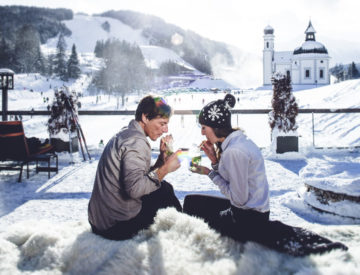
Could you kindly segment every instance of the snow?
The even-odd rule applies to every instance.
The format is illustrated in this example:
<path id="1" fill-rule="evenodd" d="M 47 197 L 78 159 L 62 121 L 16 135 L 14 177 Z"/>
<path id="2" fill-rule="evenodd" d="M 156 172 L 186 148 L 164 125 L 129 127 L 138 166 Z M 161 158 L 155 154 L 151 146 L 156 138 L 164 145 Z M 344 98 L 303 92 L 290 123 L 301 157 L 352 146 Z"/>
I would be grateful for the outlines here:
<path id="1" fill-rule="evenodd" d="M 221 79 L 216 79 L 205 78 L 201 79 L 197 79 L 188 86 L 191 87 L 202 89 L 204 88 L 207 89 L 210 87 L 212 88 L 223 89 L 229 89 L 234 88 L 232 85 Z"/>
<path id="2" fill-rule="evenodd" d="M 301 48 L 305 50 L 317 49 L 321 49 L 325 47 L 324 46 L 322 43 L 315 41 L 306 41 L 301 45 L 300 49 Z M 295 51 L 299 49 L 300 48 L 296 48 Z"/>
<path id="3" fill-rule="evenodd" d="M 308 229 L 333 240 L 342 242 L 349 247 L 349 251 L 332 251 L 328 254 L 296 258 L 270 250 L 254 243 L 239 244 L 229 239 L 221 237 L 201 220 L 177 212 L 173 209 L 160 210 L 154 224 L 147 230 L 142 231 L 133 239 L 125 241 L 109 241 L 92 234 L 87 219 L 87 206 L 91 193 L 97 164 L 103 148 L 99 143 L 101 139 L 106 142 L 133 118 L 132 116 L 79 116 L 92 159 L 83 162 L 81 152 L 75 153 L 70 157 L 68 153 L 59 153 L 59 173 L 48 178 L 46 173 L 36 174 L 32 165 L 29 179 L 24 174 L 22 183 L 17 183 L 18 171 L 0 171 L 0 274 L 231 274 L 357 274 L 360 263 L 360 229 L 359 204 L 347 201 L 320 205 L 312 193 L 304 191 L 305 183 L 328 190 L 354 195 L 359 195 L 360 161 L 360 113 L 335 114 L 314 114 L 314 139 L 311 114 L 300 114 L 297 119 L 300 151 L 278 155 L 272 151 L 268 115 L 255 115 L 241 114 L 232 116 L 232 125 L 241 128 L 262 149 L 270 188 L 271 219 Z M 95 37 L 106 39 L 117 32 L 143 43 L 141 47 L 149 63 L 156 65 L 170 56 L 181 62 L 176 55 L 162 48 L 149 46 L 138 32 L 108 18 L 97 17 L 97 24 L 87 16 L 75 15 L 76 22 L 65 22 L 73 29 L 80 28 L 67 41 L 68 45 L 76 41 L 83 74 L 78 80 L 65 83 L 57 79 L 43 77 L 38 74 L 15 74 L 14 90 L 9 91 L 8 110 L 46 110 L 54 96 L 54 89 L 65 84 L 72 90 L 80 93 L 81 110 L 115 110 L 117 106 L 116 98 L 108 95 L 91 96 L 87 90 L 93 72 L 99 69 L 101 62 L 92 55 Z M 360 108 L 360 80 L 352 80 L 332 85 L 293 92 L 300 108 Z M 223 88 L 220 80 L 204 79 L 197 89 L 183 88 L 151 92 L 162 94 L 176 110 L 200 110 L 205 103 L 224 97 L 223 91 L 211 92 L 210 88 Z M 182 159 L 181 168 L 164 178 L 173 184 L 177 196 L 182 203 L 185 196 L 191 193 L 221 195 L 217 187 L 206 177 L 190 173 L 187 159 Z M 169 132 L 174 136 L 174 148 L 190 148 L 194 142 L 198 144 L 204 139 L 196 122 L 196 115 L 175 115 L 170 119 Z M 272 90 L 243 89 L 232 91 L 237 100 L 234 109 L 271 109 Z M 24 131 L 28 137 L 48 138 L 46 126 L 47 116 L 23 116 Z M 126 106 L 120 106 L 118 110 L 135 110 L 137 103 L 147 92 L 129 94 Z M 110 33 L 105 32 L 100 26 L 105 20 L 111 24 Z M 349 149 L 315 149 L 313 145 L 323 147 L 334 147 L 345 146 Z M 55 39 L 42 47 L 50 51 L 54 50 Z M 154 161 L 158 152 L 158 142 L 152 142 Z M 250 77 L 254 70 L 247 68 L 242 77 Z M 209 165 L 210 161 L 203 155 L 202 164 Z M 328 212 L 320 212 L 309 206 L 310 205 Z M 237 79 L 241 77 L 233 72 Z"/>
<path id="4" fill-rule="evenodd" d="M 108 39 L 115 38 L 128 41 L 130 43 L 136 43 L 139 45 L 148 45 L 148 42 L 146 38 L 141 35 L 141 30 L 135 30 L 118 20 L 111 18 L 76 14 L 72 20 L 61 21 L 72 31 L 71 37 L 65 37 L 66 43 L 70 52 L 72 46 L 75 42 L 77 51 L 82 53 L 89 52 L 94 52 L 97 39 L 106 41 Z M 53 38 L 46 42 L 46 47 L 52 49 L 56 48 L 58 37 Z M 108 32 L 104 30 L 101 26 L 106 20 L 110 25 L 110 31 Z"/>
<path id="5" fill-rule="evenodd" d="M 87 219 L 87 208 L 98 161 L 103 147 L 99 146 L 99 139 L 107 140 L 130 121 L 131 116 L 79 116 L 92 157 L 91 161 L 83 161 L 80 152 L 73 154 L 74 165 L 69 165 L 71 158 L 67 153 L 59 153 L 59 173 L 48 179 L 46 173 L 35 174 L 32 169 L 30 179 L 23 176 L 23 183 L 17 183 L 18 171 L 0 171 L 0 273 L 7 274 L 29 273 L 60 274 L 100 273 L 109 274 L 122 270 L 124 274 L 136 273 L 169 274 L 177 273 L 188 274 L 276 273 L 355 274 L 360 263 L 359 220 L 343 216 L 359 217 L 358 204 L 348 202 L 332 203 L 321 208 L 339 215 L 315 211 L 308 203 L 316 207 L 318 202 L 303 190 L 305 183 L 316 183 L 320 186 L 336 188 L 350 194 L 358 194 L 360 153 L 358 149 L 339 150 L 335 149 L 317 150 L 311 146 L 311 135 L 306 135 L 300 126 L 310 122 L 310 117 L 299 117 L 299 132 L 303 139 L 299 153 L 274 154 L 269 147 L 269 128 L 266 115 L 242 115 L 238 121 L 234 114 L 233 125 L 239 124 L 252 139 L 263 145 L 263 152 L 270 188 L 271 219 L 311 230 L 331 239 L 345 243 L 349 248 L 349 252 L 333 251 L 324 255 L 314 255 L 303 258 L 295 258 L 275 252 L 254 243 L 242 245 L 221 237 L 200 220 L 175 212 L 172 208 L 160 211 L 152 227 L 140 233 L 132 240 L 117 242 L 105 240 L 92 234 Z M 302 108 L 358 107 L 360 103 L 355 94 L 360 92 L 360 81 L 356 80 L 294 93 Z M 47 79 L 36 74 L 15 75 L 15 90 L 9 93 L 9 109 L 45 109 L 47 104 L 43 102 L 44 95 L 52 100 L 53 92 L 48 85 L 59 86 L 63 83 L 55 79 Z M 322 115 L 316 118 L 317 128 L 324 130 L 324 139 L 328 145 L 332 139 L 336 144 L 345 139 L 348 145 L 359 145 L 358 114 L 334 114 L 332 120 Z M 186 194 L 194 193 L 220 195 L 216 186 L 206 177 L 191 173 L 188 169 L 188 162 L 184 158 L 180 169 L 165 178 L 174 185 L 178 197 L 182 203 Z M 198 143 L 203 140 L 194 115 L 174 115 L 170 122 L 169 131 L 174 137 L 174 148 L 190 147 L 194 143 Z M 222 92 L 182 90 L 161 91 L 167 101 L 177 109 L 201 109 L 203 99 L 206 103 L 225 96 Z M 116 99 L 103 95 L 97 104 L 95 96 L 90 96 L 85 92 L 89 78 L 84 74 L 78 81 L 67 83 L 70 88 L 84 95 L 79 98 L 83 109 L 115 109 Z M 269 108 L 272 91 L 243 90 L 234 95 L 240 98 L 234 108 Z M 45 124 L 46 117 L 32 117 L 24 116 L 23 121 L 27 136 L 47 137 Z M 128 103 L 120 109 L 134 110 L 143 94 L 128 95 Z M 158 142 L 152 142 L 154 160 L 157 154 Z M 209 165 L 209 160 L 203 155 L 202 164 Z M 333 133 L 329 124 L 336 124 Z"/>
<path id="6" fill-rule="evenodd" d="M 142 46 L 140 47 L 142 52 L 147 66 L 153 69 L 158 69 L 162 63 L 170 61 L 172 61 L 190 70 L 195 71 L 196 71 L 194 67 L 190 64 L 184 61 L 181 57 L 171 50 L 162 47 L 156 46 Z"/>
<path id="7" fill-rule="evenodd" d="M 14 74 L 14 72 L 12 70 L 4 68 L 1 68 L 0 71 L 1 74 Z"/>

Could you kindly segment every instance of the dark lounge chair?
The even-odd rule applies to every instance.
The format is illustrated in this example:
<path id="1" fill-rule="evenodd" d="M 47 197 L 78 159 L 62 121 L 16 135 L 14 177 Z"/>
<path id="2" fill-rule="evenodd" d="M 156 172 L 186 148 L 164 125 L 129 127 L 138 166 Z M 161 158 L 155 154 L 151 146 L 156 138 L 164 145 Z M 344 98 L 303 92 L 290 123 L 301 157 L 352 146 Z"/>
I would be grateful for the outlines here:
<path id="1" fill-rule="evenodd" d="M 26 164 L 27 168 L 27 178 L 29 178 L 29 162 L 36 162 L 36 173 L 41 172 L 48 172 L 48 178 L 50 178 L 50 172 L 58 172 L 58 158 L 53 149 L 53 146 L 49 144 L 43 145 L 36 148 L 30 148 L 24 133 L 23 125 L 21 121 L 2 121 L 0 124 L 0 161 L 1 163 L 0 170 L 20 170 L 20 173 L 18 181 L 21 183 L 23 166 Z M 40 166 L 39 162 L 47 162 L 47 166 Z M 50 165 L 52 158 L 55 162 L 55 166 Z"/>

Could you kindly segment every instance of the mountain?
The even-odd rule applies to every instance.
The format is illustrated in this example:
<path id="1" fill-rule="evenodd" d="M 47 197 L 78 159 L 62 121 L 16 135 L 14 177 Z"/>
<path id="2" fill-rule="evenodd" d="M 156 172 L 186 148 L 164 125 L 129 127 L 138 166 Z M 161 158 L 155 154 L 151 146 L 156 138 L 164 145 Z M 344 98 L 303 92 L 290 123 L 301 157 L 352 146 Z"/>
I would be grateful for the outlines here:
<path id="1" fill-rule="evenodd" d="M 189 66 L 194 69 L 197 69 L 196 62 L 188 61 L 180 49 L 180 45 L 169 47 L 159 42 L 155 43 L 154 38 L 142 29 L 127 25 L 125 21 L 103 16 L 93 16 L 81 14 L 75 14 L 72 20 L 63 21 L 64 25 L 73 33 L 65 38 L 69 48 L 72 44 L 76 44 L 78 52 L 83 53 L 93 52 L 97 41 L 115 38 L 138 44 L 142 50 L 146 63 L 153 68 L 157 68 L 163 62 L 170 60 L 174 61 L 179 64 Z M 244 52 L 237 48 L 223 43 L 215 42 L 206 39 L 189 32 L 182 31 L 175 26 L 171 25 L 175 32 L 175 36 L 183 34 L 188 36 L 188 33 L 191 33 L 190 38 L 191 43 L 196 44 L 194 37 L 200 37 L 204 45 L 212 45 L 214 42 L 216 46 L 202 47 L 203 51 L 207 57 L 212 69 L 212 73 L 215 78 L 220 78 L 231 84 L 231 86 L 244 88 L 255 87 L 260 85 L 262 69 L 261 68 L 261 58 L 253 54 Z M 57 38 L 55 37 L 47 41 L 43 48 L 46 51 L 56 49 Z M 201 53 L 197 46 L 193 46 L 192 51 L 197 52 L 197 57 Z M 104 29 L 104 25 L 110 26 Z M 187 45 L 181 47 L 188 47 L 190 41 Z M 154 24 L 151 29 L 155 29 Z M 166 33 L 170 33 L 167 29 Z"/>
<path id="2" fill-rule="evenodd" d="M 0 6 L 0 35 L 10 41 L 15 41 L 16 30 L 29 23 L 39 32 L 42 45 L 42 51 L 47 54 L 55 51 L 59 32 L 64 32 L 68 50 L 75 44 L 78 52 L 82 54 L 93 53 L 97 41 L 115 38 L 138 44 L 141 48 L 146 59 L 146 63 L 149 67 L 156 68 L 162 63 L 171 60 L 181 65 L 224 80 L 232 87 L 248 88 L 260 85 L 262 69 L 260 57 L 255 54 L 247 53 L 235 47 L 205 38 L 189 30 L 184 30 L 177 26 L 167 23 L 160 18 L 131 11 L 111 11 L 101 14 L 92 16 L 84 14 L 75 14 L 69 9 L 52 9 L 16 6 Z M 87 63 L 91 62 L 87 56 Z"/>
<path id="3" fill-rule="evenodd" d="M 73 13 L 71 10 L 62 8 L 56 9 L 43 8 L 19 6 L 0 6 L 0 37 L 14 43 L 16 38 L 15 36 L 18 30 L 24 25 L 32 25 L 39 33 L 41 42 L 44 43 L 50 38 L 55 37 L 59 32 L 63 32 L 66 35 L 71 35 L 71 31 L 65 27 L 65 25 L 60 21 L 65 20 L 71 20 L 73 17 Z"/>

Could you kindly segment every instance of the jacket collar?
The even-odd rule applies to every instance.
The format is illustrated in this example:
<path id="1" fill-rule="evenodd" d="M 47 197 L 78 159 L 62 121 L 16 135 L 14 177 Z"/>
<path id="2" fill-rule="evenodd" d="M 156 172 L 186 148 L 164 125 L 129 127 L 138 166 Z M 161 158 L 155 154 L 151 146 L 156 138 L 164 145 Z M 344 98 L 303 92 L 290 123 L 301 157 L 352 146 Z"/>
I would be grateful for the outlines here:
<path id="1" fill-rule="evenodd" d="M 146 135 L 144 129 L 140 126 L 139 122 L 134 119 L 132 120 L 131 120 L 128 126 L 129 129 L 133 129 L 138 132 L 140 132 L 146 139 Z"/>
<path id="2" fill-rule="evenodd" d="M 239 130 L 232 132 L 229 136 L 228 135 L 222 144 L 221 147 L 223 151 L 227 148 L 231 141 L 233 139 L 237 137 L 243 137 L 244 135 L 242 131 L 240 130 Z"/>

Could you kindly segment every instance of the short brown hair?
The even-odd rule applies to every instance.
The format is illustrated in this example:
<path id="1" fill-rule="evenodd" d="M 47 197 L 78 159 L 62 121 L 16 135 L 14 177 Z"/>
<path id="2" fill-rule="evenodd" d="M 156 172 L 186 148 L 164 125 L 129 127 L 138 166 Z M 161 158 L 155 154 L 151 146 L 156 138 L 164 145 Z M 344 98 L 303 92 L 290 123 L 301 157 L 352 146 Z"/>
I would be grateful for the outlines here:
<path id="1" fill-rule="evenodd" d="M 142 119 L 142 114 L 144 114 L 149 120 L 153 119 L 157 117 L 164 117 L 169 118 L 172 114 L 172 108 L 166 102 L 162 97 L 154 97 L 150 95 L 141 99 L 141 100 L 137 107 L 135 115 L 135 120 L 137 121 L 141 121 Z"/>

